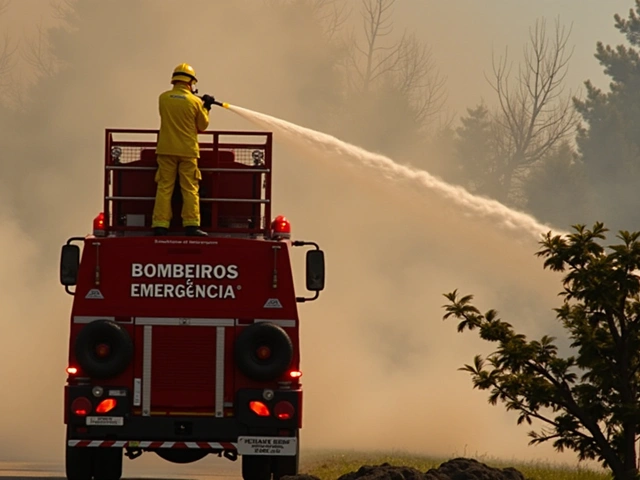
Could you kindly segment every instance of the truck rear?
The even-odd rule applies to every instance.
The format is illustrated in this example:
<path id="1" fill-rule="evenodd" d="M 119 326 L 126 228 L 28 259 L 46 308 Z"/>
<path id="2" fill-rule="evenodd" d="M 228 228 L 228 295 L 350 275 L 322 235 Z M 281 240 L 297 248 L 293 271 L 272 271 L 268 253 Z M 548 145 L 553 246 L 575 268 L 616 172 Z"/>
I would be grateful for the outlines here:
<path id="1" fill-rule="evenodd" d="M 271 218 L 271 133 L 248 132 L 204 132 L 211 141 L 201 141 L 201 227 L 209 237 L 187 237 L 181 232 L 179 187 L 173 201 L 174 217 L 169 236 L 152 236 L 150 226 L 155 188 L 154 141 L 141 140 L 142 135 L 157 135 L 157 131 L 106 130 L 104 208 L 94 220 L 93 234 L 72 238 L 62 247 L 60 280 L 73 299 L 70 323 L 68 376 L 64 391 L 64 420 L 66 427 L 66 470 L 68 479 L 120 480 L 124 455 L 133 459 L 149 451 L 172 463 L 189 463 L 214 453 L 234 461 L 240 456 L 244 480 L 278 479 L 298 472 L 302 410 L 298 304 L 317 298 L 324 285 L 324 254 L 315 243 L 290 239 L 291 226 L 285 217 Z M 306 249 L 306 288 L 316 294 L 310 298 L 296 296 L 292 266 L 295 246 Z M 223 142 L 224 135 L 241 139 Z M 261 144 L 255 140 L 260 134 L 266 138 Z"/>

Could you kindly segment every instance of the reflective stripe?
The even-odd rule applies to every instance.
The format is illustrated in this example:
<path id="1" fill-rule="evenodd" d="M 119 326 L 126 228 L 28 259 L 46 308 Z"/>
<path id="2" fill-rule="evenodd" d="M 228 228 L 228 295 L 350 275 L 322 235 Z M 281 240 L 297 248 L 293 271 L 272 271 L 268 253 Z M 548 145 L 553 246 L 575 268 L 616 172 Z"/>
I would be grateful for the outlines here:
<path id="1" fill-rule="evenodd" d="M 230 442 L 174 442 L 152 441 L 117 441 L 95 440 L 68 440 L 67 444 L 69 447 L 90 448 L 155 448 L 208 449 L 217 449 L 236 450 L 237 444 Z"/>
<path id="2" fill-rule="evenodd" d="M 168 317 L 137 317 L 135 320 L 135 324 L 140 325 L 174 326 L 181 326 L 185 325 L 190 326 L 234 326 L 235 319 L 205 318 L 190 318 Z"/>
<path id="3" fill-rule="evenodd" d="M 140 378 L 134 378 L 134 383 L 133 404 L 135 406 L 141 406 L 141 393 L 142 379 Z"/>
<path id="4" fill-rule="evenodd" d="M 151 390 L 152 357 L 152 326 L 148 325 L 144 326 L 143 347 L 143 365 L 142 384 L 142 416 L 150 416 Z"/>
<path id="5" fill-rule="evenodd" d="M 216 364 L 215 397 L 215 417 L 223 417 L 224 411 L 223 409 L 224 405 L 224 378 L 225 332 L 225 327 L 217 327 L 216 332 Z"/>

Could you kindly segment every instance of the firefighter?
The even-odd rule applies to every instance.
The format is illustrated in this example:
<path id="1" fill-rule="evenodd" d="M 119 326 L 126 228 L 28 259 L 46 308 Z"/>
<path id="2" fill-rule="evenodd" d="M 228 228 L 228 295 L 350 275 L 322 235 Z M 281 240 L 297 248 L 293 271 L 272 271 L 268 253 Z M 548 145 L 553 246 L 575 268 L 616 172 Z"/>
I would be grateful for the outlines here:
<path id="1" fill-rule="evenodd" d="M 196 73 L 190 65 L 183 63 L 174 69 L 171 81 L 173 88 L 159 95 L 159 112 L 161 121 L 156 150 L 158 167 L 155 178 L 157 189 L 152 220 L 152 227 L 155 235 L 167 235 L 172 216 L 171 200 L 177 173 L 179 177 L 183 203 L 181 215 L 185 234 L 191 236 L 208 236 L 200 227 L 199 181 L 203 178 L 197 164 L 200 157 L 198 138 L 198 133 L 206 130 L 209 125 L 209 111 L 215 99 L 207 94 L 201 99 L 195 95 Z"/>

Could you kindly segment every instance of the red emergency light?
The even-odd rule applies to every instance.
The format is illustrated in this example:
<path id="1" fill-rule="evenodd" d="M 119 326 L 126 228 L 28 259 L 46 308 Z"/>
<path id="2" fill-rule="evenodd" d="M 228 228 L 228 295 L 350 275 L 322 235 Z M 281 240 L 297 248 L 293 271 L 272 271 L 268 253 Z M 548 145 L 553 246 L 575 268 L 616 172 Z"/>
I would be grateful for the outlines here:
<path id="1" fill-rule="evenodd" d="M 84 397 L 79 397 L 74 400 L 71 405 L 71 410 L 75 415 L 80 416 L 86 416 L 92 411 L 92 406 L 91 402 L 88 398 Z"/>
<path id="2" fill-rule="evenodd" d="M 292 418 L 295 414 L 295 410 L 293 406 L 290 402 L 286 401 L 280 401 L 275 405 L 274 412 L 276 417 L 281 420 L 288 420 Z"/>
<path id="3" fill-rule="evenodd" d="M 269 408 L 263 402 L 257 401 L 251 401 L 249 404 L 250 409 L 256 414 L 259 416 L 269 416 L 270 414 Z"/>
<path id="4" fill-rule="evenodd" d="M 285 216 L 279 214 L 273 221 L 271 226 L 274 238 L 290 238 L 291 234 L 291 227 L 290 223 Z"/>
<path id="5" fill-rule="evenodd" d="M 105 217 L 104 212 L 100 212 L 97 217 L 93 220 L 93 232 L 94 236 L 105 236 Z"/>
<path id="6" fill-rule="evenodd" d="M 107 413 L 116 408 L 117 404 L 116 400 L 112 398 L 108 398 L 100 402 L 96 408 L 96 412 L 99 413 Z"/>

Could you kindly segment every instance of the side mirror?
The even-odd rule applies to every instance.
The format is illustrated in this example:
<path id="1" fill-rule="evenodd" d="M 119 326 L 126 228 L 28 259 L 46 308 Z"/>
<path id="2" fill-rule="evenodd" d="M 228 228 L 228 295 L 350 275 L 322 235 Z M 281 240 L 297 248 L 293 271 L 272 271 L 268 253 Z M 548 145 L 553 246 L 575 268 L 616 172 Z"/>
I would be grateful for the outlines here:
<path id="1" fill-rule="evenodd" d="M 321 250 L 308 250 L 306 256 L 306 290 L 318 292 L 324 289 L 325 279 L 325 269 L 324 252 Z"/>
<path id="2" fill-rule="evenodd" d="M 67 244 L 62 246 L 60 269 L 60 281 L 63 286 L 72 286 L 76 285 L 80 259 L 80 248 L 76 245 Z"/>

